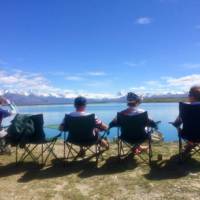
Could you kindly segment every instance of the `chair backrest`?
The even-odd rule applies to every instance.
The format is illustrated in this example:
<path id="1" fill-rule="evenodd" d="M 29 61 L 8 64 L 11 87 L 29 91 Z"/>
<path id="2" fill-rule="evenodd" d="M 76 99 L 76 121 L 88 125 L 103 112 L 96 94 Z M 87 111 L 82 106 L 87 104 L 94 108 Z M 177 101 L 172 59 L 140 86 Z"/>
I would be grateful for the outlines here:
<path id="1" fill-rule="evenodd" d="M 38 142 L 36 141 L 41 141 L 45 139 L 45 134 L 43 128 L 44 123 L 43 114 L 37 114 L 35 115 L 31 115 L 30 117 L 33 121 L 34 125 L 34 129 L 35 129 L 32 139 L 32 140 Z"/>
<path id="2" fill-rule="evenodd" d="M 181 118 L 183 123 L 183 127 L 182 131 L 186 139 L 196 140 L 200 140 L 200 104 L 191 104 L 180 102 L 179 105 L 179 114 Z"/>
<path id="3" fill-rule="evenodd" d="M 64 126 L 66 131 L 67 129 L 68 133 L 68 140 L 79 143 L 84 142 L 90 142 L 90 141 L 95 139 L 97 137 L 94 135 L 95 121 L 95 115 L 93 114 L 89 114 L 91 115 L 83 116 L 75 116 L 65 115 Z"/>
<path id="4" fill-rule="evenodd" d="M 21 114 L 17 114 L 13 120 L 12 119 L 11 124 L 8 128 L 7 131 L 8 133 L 6 139 L 7 137 L 7 142 L 13 145 L 18 145 L 18 144 L 22 145 L 34 142 L 40 142 L 40 141 L 45 139 L 45 135 L 43 129 L 43 116 L 42 114 L 34 115 Z"/>
<path id="5" fill-rule="evenodd" d="M 145 127 L 147 126 L 148 118 L 148 113 L 146 112 L 144 112 L 139 114 L 131 116 L 122 114 L 123 113 L 118 113 L 117 116 L 117 123 L 119 126 L 121 130 L 121 138 L 133 139 L 138 140 L 144 138 L 146 135 Z"/>

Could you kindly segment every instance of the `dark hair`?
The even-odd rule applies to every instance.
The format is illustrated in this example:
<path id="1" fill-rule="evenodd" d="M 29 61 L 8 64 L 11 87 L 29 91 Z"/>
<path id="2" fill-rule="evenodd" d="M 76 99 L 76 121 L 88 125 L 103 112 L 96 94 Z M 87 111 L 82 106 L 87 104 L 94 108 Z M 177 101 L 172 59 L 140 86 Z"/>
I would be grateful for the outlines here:
<path id="1" fill-rule="evenodd" d="M 74 102 L 74 106 L 77 108 L 84 106 L 86 106 L 87 102 L 86 98 L 81 96 L 80 96 L 76 98 L 75 98 Z"/>
<path id="2" fill-rule="evenodd" d="M 200 101 L 200 86 L 193 86 L 192 88 L 191 86 L 189 93 L 189 97 L 191 97 L 195 99 L 196 101 Z"/>

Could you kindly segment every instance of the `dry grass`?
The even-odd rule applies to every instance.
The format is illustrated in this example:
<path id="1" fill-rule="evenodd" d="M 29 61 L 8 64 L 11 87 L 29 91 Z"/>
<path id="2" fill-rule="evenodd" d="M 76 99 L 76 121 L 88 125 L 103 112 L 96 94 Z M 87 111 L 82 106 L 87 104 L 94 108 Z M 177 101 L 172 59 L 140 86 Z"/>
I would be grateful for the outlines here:
<path id="1" fill-rule="evenodd" d="M 146 164 L 142 163 L 139 159 L 134 159 L 132 154 L 124 160 L 119 162 L 116 156 L 117 152 L 116 144 L 112 144 L 110 150 L 104 153 L 105 160 L 100 162 L 100 166 L 96 169 L 94 160 L 84 159 L 86 160 L 79 160 L 67 163 L 65 167 L 63 162 L 50 161 L 47 166 L 42 168 L 36 164 L 28 161 L 19 166 L 15 166 L 14 151 L 11 156 L 0 156 L 0 200 L 25 199 L 57 199 L 90 200 L 99 199 L 103 200 L 112 199 L 121 200 L 132 199 L 136 200 L 154 199 L 199 199 L 200 193 L 200 162 L 198 157 L 189 160 L 183 165 L 178 164 L 176 155 L 177 151 L 177 143 L 165 143 L 161 145 L 157 144 L 153 145 L 154 155 L 153 160 L 153 164 L 151 168 Z M 62 156 L 62 144 L 56 145 L 56 151 L 59 156 Z M 157 161 L 157 153 L 162 153 L 163 157 L 163 161 Z"/>

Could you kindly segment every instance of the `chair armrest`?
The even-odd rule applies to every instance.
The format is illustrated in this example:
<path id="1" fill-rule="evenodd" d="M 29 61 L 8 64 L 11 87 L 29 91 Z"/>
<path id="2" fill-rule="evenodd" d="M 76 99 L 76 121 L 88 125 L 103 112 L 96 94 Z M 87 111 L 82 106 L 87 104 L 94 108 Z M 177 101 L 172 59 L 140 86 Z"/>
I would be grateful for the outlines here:
<path id="1" fill-rule="evenodd" d="M 104 132 L 101 136 L 101 138 L 104 138 L 110 134 L 110 129 L 109 129 L 105 131 Z"/>
<path id="2" fill-rule="evenodd" d="M 182 129 L 181 128 L 181 124 L 177 124 L 173 122 L 169 122 L 169 124 L 170 124 L 174 127 L 175 127 L 179 135 L 180 135 L 180 133 Z"/>

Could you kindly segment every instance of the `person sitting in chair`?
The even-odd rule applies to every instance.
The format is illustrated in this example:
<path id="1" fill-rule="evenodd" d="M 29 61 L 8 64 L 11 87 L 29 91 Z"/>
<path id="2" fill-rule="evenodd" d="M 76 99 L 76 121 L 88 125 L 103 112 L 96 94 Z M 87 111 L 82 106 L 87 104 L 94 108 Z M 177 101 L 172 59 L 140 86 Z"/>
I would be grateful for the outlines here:
<path id="1" fill-rule="evenodd" d="M 0 107 L 1 105 L 0 110 L 0 153 L 10 153 L 10 151 L 6 143 L 6 139 L 5 138 L 7 134 L 7 130 L 4 128 L 2 128 L 2 123 L 3 119 L 10 116 L 14 114 L 16 114 L 16 109 L 14 105 L 12 104 L 11 103 L 8 99 L 5 98 L 0 96 Z M 9 108 L 9 110 L 4 109 L 3 106 L 8 106 Z"/>
<path id="2" fill-rule="evenodd" d="M 1 105 L 0 110 L 0 129 L 2 125 L 2 120 L 7 117 L 12 116 L 10 115 L 16 114 L 16 110 L 15 105 L 12 104 L 9 100 L 5 98 L 0 96 L 0 107 Z M 9 108 L 9 110 L 4 109 L 4 108 L 1 107 L 4 106 L 8 106 Z M 1 134 L 0 137 L 2 136 Z"/>
<path id="3" fill-rule="evenodd" d="M 194 86 L 190 88 L 188 96 L 188 102 L 186 103 L 191 104 L 200 104 L 200 86 Z M 185 151 L 183 152 L 188 153 L 192 150 L 192 147 L 193 149 L 196 145 L 196 144 L 190 141 L 188 141 L 185 147 Z M 178 114 L 178 116 L 175 121 L 170 124 L 174 125 L 177 129 L 178 128 L 182 125 L 182 120 L 180 116 Z"/>
<path id="4" fill-rule="evenodd" d="M 139 107 L 142 101 L 142 98 L 136 94 L 132 92 L 129 92 L 127 95 L 127 107 L 126 109 L 121 111 L 120 113 L 125 115 L 132 116 L 140 114 L 146 112 L 146 111 L 140 108 Z M 142 152 L 147 150 L 147 148 L 148 147 L 139 145 L 137 148 L 133 149 L 134 153 L 138 154 Z M 117 124 L 117 117 L 116 117 L 110 122 L 109 127 L 110 128 L 119 126 Z M 154 120 L 148 119 L 148 126 L 151 127 L 157 128 L 157 124 L 153 121 Z"/>
<path id="5" fill-rule="evenodd" d="M 80 96 L 76 98 L 75 97 L 74 103 L 75 111 L 68 114 L 71 116 L 76 117 L 91 115 L 89 114 L 91 113 L 86 112 L 87 101 L 85 97 Z M 108 128 L 108 126 L 95 116 L 95 124 L 96 126 L 94 130 L 94 135 L 98 135 L 100 131 L 106 131 Z M 101 139 L 101 145 L 107 148 L 109 148 L 109 144 L 107 140 L 103 139 Z M 62 131 L 64 130 L 64 119 L 63 121 L 59 126 L 59 130 Z M 82 151 L 80 148 L 80 155 Z"/>

